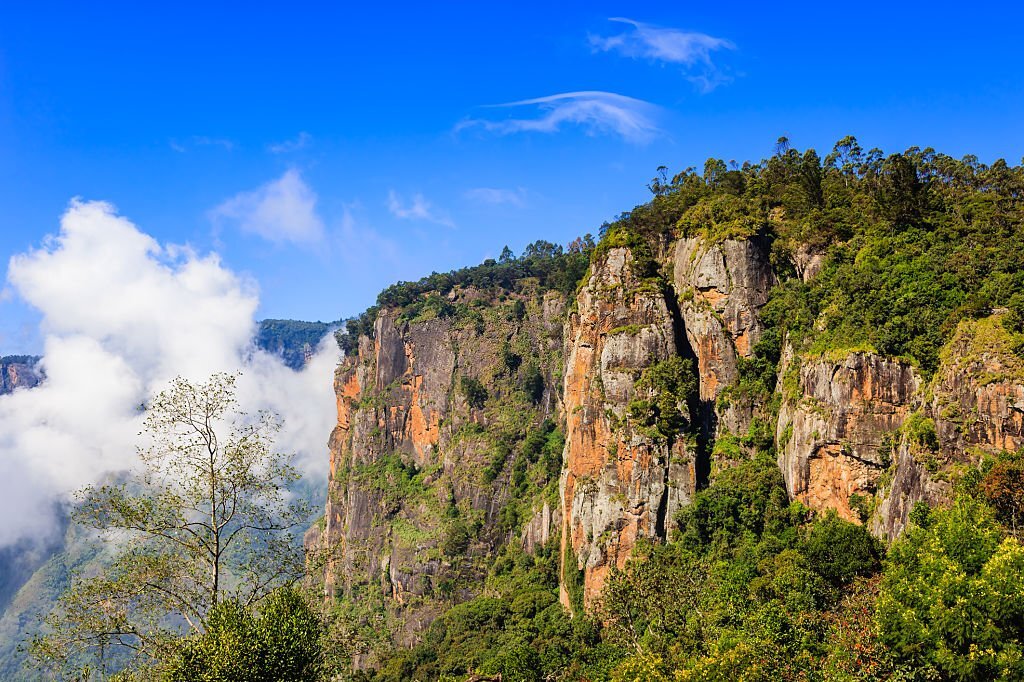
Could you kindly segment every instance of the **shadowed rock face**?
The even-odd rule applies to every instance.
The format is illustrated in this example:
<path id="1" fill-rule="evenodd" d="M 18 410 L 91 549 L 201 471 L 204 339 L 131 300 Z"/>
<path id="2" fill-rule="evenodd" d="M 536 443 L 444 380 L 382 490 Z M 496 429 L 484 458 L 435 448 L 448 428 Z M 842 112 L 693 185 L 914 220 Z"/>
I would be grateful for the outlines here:
<path id="1" fill-rule="evenodd" d="M 561 487 L 563 510 L 563 571 L 582 570 L 583 603 L 589 606 L 598 595 L 611 568 L 623 566 L 639 537 L 664 538 L 666 520 L 691 499 L 696 483 L 694 452 L 682 437 L 671 443 L 657 440 L 631 426 L 627 414 L 636 381 L 645 368 L 676 355 L 679 320 L 673 319 L 664 291 L 638 279 L 633 272 L 633 256 L 627 248 L 615 248 L 594 265 L 588 281 L 578 294 L 577 312 L 569 316 L 566 329 L 566 365 L 564 391 L 566 418 L 566 441 Z M 571 598 L 564 585 L 571 576 L 563 575 L 563 602 L 568 606 Z"/>
<path id="2" fill-rule="evenodd" d="M 42 376 L 37 365 L 39 358 L 26 356 L 9 356 L 0 359 L 0 395 L 11 393 L 18 388 L 31 388 L 39 384 L 42 380 Z"/>

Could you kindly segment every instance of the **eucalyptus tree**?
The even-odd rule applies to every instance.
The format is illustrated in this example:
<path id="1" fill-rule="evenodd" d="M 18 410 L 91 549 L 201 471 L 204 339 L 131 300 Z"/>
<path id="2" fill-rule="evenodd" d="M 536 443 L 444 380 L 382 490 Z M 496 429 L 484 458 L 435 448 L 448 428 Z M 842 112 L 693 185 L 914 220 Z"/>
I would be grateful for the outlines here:
<path id="1" fill-rule="evenodd" d="M 45 634 L 32 641 L 30 652 L 42 668 L 76 670 L 77 677 L 104 677 L 106 667 L 137 669 L 158 666 L 176 657 L 183 635 L 203 633 L 218 604 L 228 599 L 244 608 L 255 606 L 277 587 L 293 583 L 302 574 L 303 560 L 297 530 L 310 514 L 306 506 L 293 500 L 287 488 L 300 477 L 290 456 L 274 450 L 274 437 L 280 426 L 277 416 L 265 412 L 249 415 L 240 411 L 236 395 L 236 374 L 217 374 L 198 384 L 179 377 L 143 408 L 145 415 L 139 450 L 140 469 L 116 484 L 89 486 L 79 491 L 74 521 L 97 531 L 111 560 L 99 574 L 77 576 L 46 621 Z"/>

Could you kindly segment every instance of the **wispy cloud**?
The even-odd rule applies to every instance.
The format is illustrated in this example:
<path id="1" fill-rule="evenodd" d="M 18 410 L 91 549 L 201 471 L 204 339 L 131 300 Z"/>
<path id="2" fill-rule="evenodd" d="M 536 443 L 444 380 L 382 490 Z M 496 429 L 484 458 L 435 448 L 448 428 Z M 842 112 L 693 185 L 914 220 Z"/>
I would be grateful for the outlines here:
<path id="1" fill-rule="evenodd" d="M 275 243 L 289 242 L 308 245 L 320 242 L 324 234 L 324 225 L 316 210 L 317 196 L 305 183 L 297 170 L 291 168 L 279 178 L 250 191 L 241 192 L 208 212 L 210 219 L 216 223 L 228 222 L 236 225 L 242 231 L 254 234 Z"/>
<path id="2" fill-rule="evenodd" d="M 612 134 L 634 143 L 647 143 L 660 132 L 653 119 L 658 111 L 656 106 L 645 101 L 614 93 L 599 91 L 582 91 L 564 93 L 492 106 L 510 108 L 534 107 L 539 115 L 529 118 L 509 118 L 501 120 L 468 118 L 456 125 L 456 131 L 477 127 L 499 134 L 509 134 L 521 132 L 533 132 L 552 133 L 560 131 L 565 125 L 573 125 L 581 128 L 589 135 Z"/>
<path id="3" fill-rule="evenodd" d="M 527 191 L 521 187 L 513 189 L 481 187 L 467 190 L 464 194 L 465 198 L 473 203 L 493 205 L 509 205 L 517 207 L 525 207 Z"/>
<path id="4" fill-rule="evenodd" d="M 411 202 L 407 203 L 395 190 L 389 190 L 387 206 L 390 213 L 397 218 L 405 220 L 416 220 L 429 222 L 449 227 L 455 227 L 454 223 L 448 214 L 435 208 L 422 194 L 417 193 L 412 196 Z"/>
<path id="5" fill-rule="evenodd" d="M 192 136 L 183 142 L 173 139 L 169 140 L 169 145 L 172 150 L 181 153 L 187 152 L 189 148 L 200 147 L 219 147 L 227 151 L 233 151 L 236 145 L 232 140 L 221 138 L 216 138 L 205 136 Z"/>
<path id="6" fill-rule="evenodd" d="M 275 154 L 288 153 L 300 150 L 306 148 L 312 140 L 312 136 L 308 133 L 304 131 L 299 133 L 297 137 L 292 139 L 270 144 L 267 148 L 270 152 Z"/>
<path id="7" fill-rule="evenodd" d="M 363 220 L 357 219 L 356 214 L 360 207 L 358 203 L 345 206 L 341 220 L 334 234 L 340 256 L 350 270 L 373 270 L 379 268 L 382 263 L 390 267 L 396 266 L 402 261 L 398 242 L 382 235 Z"/>
<path id="8" fill-rule="evenodd" d="M 658 62 L 684 66 L 684 76 L 704 93 L 732 79 L 717 67 L 712 60 L 712 53 L 718 50 L 733 50 L 737 46 L 729 40 L 698 32 L 658 26 L 620 17 L 613 17 L 610 21 L 626 24 L 632 28 L 621 34 L 610 36 L 590 36 L 590 44 L 596 51 L 617 52 L 627 57 L 649 59 Z"/>

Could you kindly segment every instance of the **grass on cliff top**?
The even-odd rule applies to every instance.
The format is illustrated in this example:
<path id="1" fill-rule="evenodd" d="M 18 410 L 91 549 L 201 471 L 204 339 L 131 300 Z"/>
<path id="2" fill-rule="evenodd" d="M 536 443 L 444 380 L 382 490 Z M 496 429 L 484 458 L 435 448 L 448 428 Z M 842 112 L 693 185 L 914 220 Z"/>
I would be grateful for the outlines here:
<path id="1" fill-rule="evenodd" d="M 1020 356 L 1021 335 L 1013 333 L 1008 327 L 1012 322 L 1007 319 L 1011 314 L 1003 312 L 975 320 L 965 320 L 960 322 L 953 337 L 940 353 L 940 359 L 943 365 L 958 373 L 969 374 L 979 379 L 981 384 L 1003 381 L 1024 382 L 1024 359 Z"/>

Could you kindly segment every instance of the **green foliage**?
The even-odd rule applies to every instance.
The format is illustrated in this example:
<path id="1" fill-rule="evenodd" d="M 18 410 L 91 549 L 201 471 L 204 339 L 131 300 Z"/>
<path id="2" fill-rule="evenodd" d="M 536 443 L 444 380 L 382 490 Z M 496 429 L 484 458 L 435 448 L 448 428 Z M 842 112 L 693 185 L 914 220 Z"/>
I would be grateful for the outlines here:
<path id="1" fill-rule="evenodd" d="M 589 255 L 595 244 L 589 234 L 571 243 L 568 249 L 542 240 L 527 246 L 520 258 L 488 259 L 480 265 L 444 273 L 434 273 L 415 282 L 400 282 L 382 291 L 377 299 L 377 306 L 384 308 L 406 308 L 416 303 L 425 296 L 446 297 L 455 287 L 470 287 L 486 291 L 517 291 L 525 279 L 535 280 L 543 290 L 557 290 L 568 296 L 574 295 L 577 283 L 585 273 L 589 265 Z M 525 308 L 521 301 L 513 305 L 513 316 L 521 321 Z M 356 332 L 365 333 L 365 325 Z"/>
<path id="2" fill-rule="evenodd" d="M 870 535 L 865 527 L 847 522 L 839 518 L 834 511 L 830 511 L 809 529 L 800 546 L 801 553 L 807 558 L 809 567 L 827 581 L 837 587 L 849 584 L 857 577 L 866 577 L 875 574 L 880 568 L 881 547 L 878 541 Z"/>
<path id="3" fill-rule="evenodd" d="M 939 446 L 937 434 L 934 420 L 925 416 L 923 412 L 917 411 L 910 415 L 904 422 L 902 429 L 910 443 L 920 448 L 935 452 Z"/>
<path id="4" fill-rule="evenodd" d="M 340 326 L 342 322 L 309 322 L 293 320 L 268 319 L 260 321 L 255 341 L 258 347 L 270 353 L 280 355 L 288 366 L 294 369 L 300 369 L 305 363 L 306 353 L 316 348 L 321 339 L 333 329 Z"/>
<path id="5" fill-rule="evenodd" d="M 1011 453 L 1003 453 L 991 465 L 980 482 L 979 489 L 984 498 L 993 508 L 1002 522 L 1015 534 L 1024 518 L 1024 450 Z"/>
<path id="6" fill-rule="evenodd" d="M 937 369 L 939 354 L 960 320 L 983 317 L 999 306 L 1010 309 L 1002 322 L 1015 337 L 1015 348 L 1024 350 L 1024 272 L 1018 267 L 1017 248 L 1024 239 L 1024 166 L 1011 166 L 1001 159 L 987 166 L 971 155 L 958 160 L 930 149 L 913 148 L 887 157 L 877 148 L 865 152 L 853 137 L 842 138 L 823 160 L 813 149 L 802 153 L 784 144 L 773 157 L 737 167 L 709 158 L 702 175 L 690 167 L 669 180 L 664 171 L 651 183 L 652 199 L 603 227 L 595 256 L 615 246 L 626 246 L 641 255 L 659 252 L 679 235 L 695 235 L 711 241 L 762 236 L 772 242 L 773 263 L 779 273 L 792 272 L 793 255 L 801 246 L 826 256 L 824 268 L 810 283 L 793 278 L 774 288 L 763 314 L 767 332 L 778 333 L 772 344 L 787 335 L 798 352 L 870 347 L 885 355 L 910 358 L 929 376 Z M 744 369 L 755 384 L 767 374 L 768 363 Z"/>
<path id="7" fill-rule="evenodd" d="M 692 423 L 690 407 L 696 396 L 697 380 L 691 362 L 675 356 L 645 368 L 634 386 L 634 396 L 628 407 L 630 417 L 640 427 L 646 429 L 658 438 L 672 441 Z"/>
<path id="8" fill-rule="evenodd" d="M 877 607 L 877 620 L 881 641 L 893 649 L 898 656 L 926 676 L 928 670 L 941 679 L 972 680 L 1018 680 L 1024 678 L 1024 599 L 1019 588 L 1024 582 L 1024 549 L 1015 538 L 1006 538 L 990 509 L 974 499 L 962 497 L 949 509 L 931 512 L 926 528 L 912 524 L 890 550 Z"/>
<path id="9" fill-rule="evenodd" d="M 832 640 L 837 634 L 856 639 L 860 651 L 871 651 L 870 662 L 878 671 L 892 672 L 890 661 L 877 651 L 868 627 L 852 633 L 847 626 L 850 616 L 846 598 L 863 589 L 860 576 L 877 575 L 880 547 L 862 527 L 842 521 L 832 513 L 810 521 L 806 509 L 788 502 L 781 475 L 772 458 L 760 455 L 725 470 L 679 514 L 679 539 L 670 545 L 639 545 L 624 570 L 613 572 L 601 600 L 601 619 L 607 623 L 605 639 L 635 653 L 619 665 L 611 679 L 753 680 L 862 679 L 857 677 L 825 677 L 825 671 L 858 666 Z"/>
<path id="10" fill-rule="evenodd" d="M 759 456 L 724 470 L 709 488 L 698 494 L 689 506 L 683 507 L 677 516 L 678 540 L 681 545 L 696 550 L 719 546 L 733 546 L 761 536 L 766 530 L 773 534 L 787 534 L 800 512 L 790 506 L 781 472 L 772 460 L 765 456 Z"/>
<path id="11" fill-rule="evenodd" d="M 269 595 L 256 613 L 235 600 L 227 600 L 219 603 L 211 610 L 203 633 L 189 636 L 182 644 L 180 654 L 163 677 L 168 682 L 260 682 L 268 680 L 299 682 L 322 680 L 322 634 L 320 617 L 309 605 L 304 597 L 294 589 L 283 588 Z"/>
<path id="12" fill-rule="evenodd" d="M 376 669 L 365 677 L 373 682 L 404 682 L 409 680 L 463 679 L 470 672 L 517 681 L 605 679 L 609 669 L 622 655 L 617 649 L 601 642 L 597 625 L 585 617 L 570 619 L 557 601 L 557 547 L 549 546 L 534 557 L 511 547 L 498 556 L 486 581 L 485 594 L 452 607 L 428 628 L 421 644 L 408 650 L 396 650 L 383 657 Z"/>
<path id="13" fill-rule="evenodd" d="M 525 369 L 522 379 L 522 387 L 528 397 L 533 404 L 538 404 L 543 399 L 545 388 L 545 382 L 543 374 L 538 366 L 534 363 L 529 363 Z"/>
<path id="14" fill-rule="evenodd" d="M 470 407 L 477 409 L 482 408 L 488 397 L 488 392 L 480 380 L 473 377 L 463 376 L 460 377 L 459 388 Z"/>

